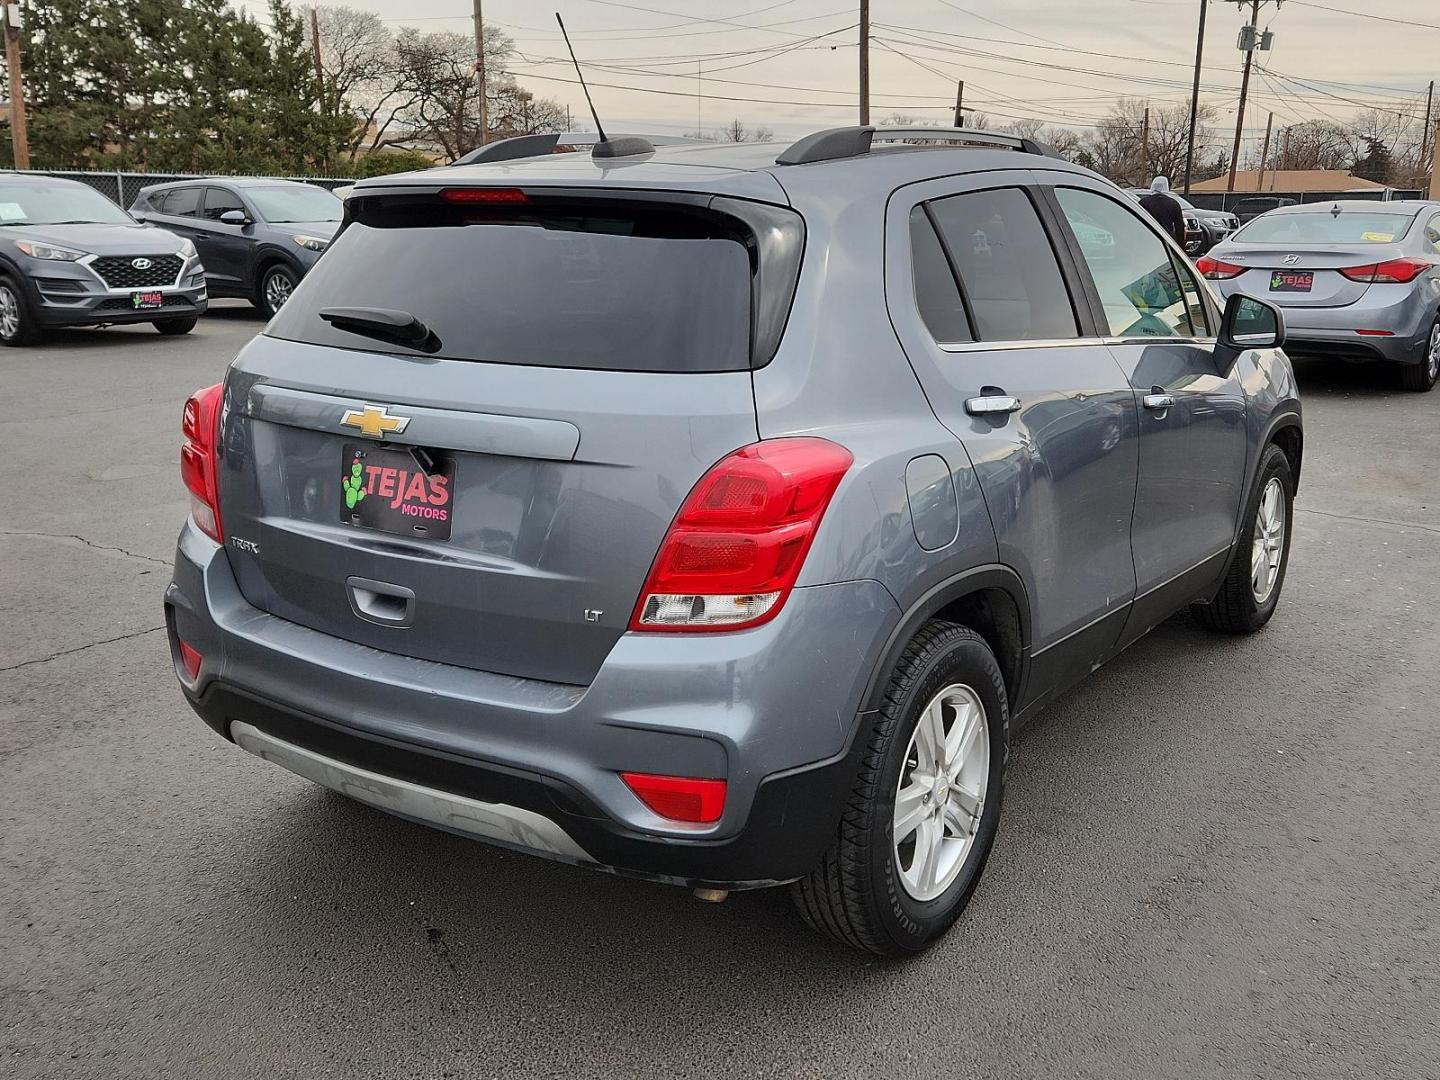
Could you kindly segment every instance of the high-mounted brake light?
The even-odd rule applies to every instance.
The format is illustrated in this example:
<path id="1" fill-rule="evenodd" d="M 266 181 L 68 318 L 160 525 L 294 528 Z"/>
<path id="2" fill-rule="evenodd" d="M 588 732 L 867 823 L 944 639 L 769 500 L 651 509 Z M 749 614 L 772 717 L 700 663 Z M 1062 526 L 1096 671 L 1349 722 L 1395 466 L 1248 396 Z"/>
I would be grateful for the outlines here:
<path id="1" fill-rule="evenodd" d="M 1434 265 L 1426 260 L 1414 258 L 1402 258 L 1384 262 L 1340 269 L 1340 273 L 1352 280 L 1369 283 L 1409 283 Z"/>
<path id="2" fill-rule="evenodd" d="M 1222 280 L 1232 278 L 1244 272 L 1245 267 L 1220 261 L 1207 256 L 1202 256 L 1194 262 L 1196 267 L 1205 278 L 1215 280 Z"/>
<path id="3" fill-rule="evenodd" d="M 727 791 L 727 782 L 722 779 L 706 779 L 623 772 L 621 778 L 634 794 L 651 810 L 662 817 L 677 821 L 702 824 L 714 823 L 722 817 Z"/>
<path id="4" fill-rule="evenodd" d="M 631 631 L 711 631 L 747 628 L 766 622 L 779 612 L 794 585 L 823 516 L 840 481 L 854 460 L 844 447 L 820 438 L 800 437 L 761 441 L 735 451 L 712 467 L 695 486 L 679 510 L 657 554 L 631 620 Z"/>
<path id="5" fill-rule="evenodd" d="M 504 188 L 466 187 L 442 189 L 439 196 L 446 202 L 468 204 L 516 204 L 528 202 L 526 194 L 518 189 Z"/>
<path id="6" fill-rule="evenodd" d="M 191 516 L 197 527 L 219 543 L 224 541 L 218 502 L 218 443 L 223 385 L 216 384 L 197 391 L 185 404 L 182 416 L 182 433 L 186 441 L 181 447 L 180 462 L 182 479 L 191 495 Z"/>

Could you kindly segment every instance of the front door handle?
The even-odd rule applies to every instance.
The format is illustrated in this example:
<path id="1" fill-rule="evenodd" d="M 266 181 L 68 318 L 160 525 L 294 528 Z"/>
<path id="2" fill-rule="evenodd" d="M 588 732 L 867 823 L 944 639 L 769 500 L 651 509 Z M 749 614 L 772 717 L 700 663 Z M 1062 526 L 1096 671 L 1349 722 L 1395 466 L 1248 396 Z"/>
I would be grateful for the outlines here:
<path id="1" fill-rule="evenodd" d="M 1018 411 L 1022 406 L 1019 398 L 1005 393 L 1002 388 L 991 386 L 983 386 L 979 396 L 966 399 L 965 406 L 966 413 L 973 416 L 986 415 L 1006 415 Z"/>
<path id="2" fill-rule="evenodd" d="M 1157 387 L 1155 392 L 1143 396 L 1143 405 L 1147 409 L 1159 412 L 1163 412 L 1175 406 L 1175 398 L 1168 393 L 1160 392 Z"/>

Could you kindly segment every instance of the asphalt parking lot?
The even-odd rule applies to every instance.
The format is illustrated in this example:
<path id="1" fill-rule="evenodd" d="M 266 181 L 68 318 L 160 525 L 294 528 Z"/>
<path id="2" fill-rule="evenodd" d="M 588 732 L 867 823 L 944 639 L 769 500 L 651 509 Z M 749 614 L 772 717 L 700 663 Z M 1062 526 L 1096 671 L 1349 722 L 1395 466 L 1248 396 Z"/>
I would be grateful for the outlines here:
<path id="1" fill-rule="evenodd" d="M 0 356 L 0 1072 L 6 1078 L 623 1076 L 1440 1077 L 1440 393 L 1407 396 L 1371 371 L 1339 364 L 1301 365 L 1308 437 L 1289 580 L 1276 618 L 1261 636 L 1231 641 L 1173 619 L 1046 712 L 1018 737 L 1000 842 L 969 912 L 941 945 L 910 963 L 874 962 L 807 933 L 781 893 L 744 894 L 712 907 L 674 889 L 567 868 L 426 830 L 332 796 L 221 742 L 187 709 L 175 685 L 159 613 L 175 535 L 187 505 L 176 468 L 180 406 L 191 390 L 214 381 L 261 321 L 243 305 L 223 301 L 189 338 L 163 338 L 148 327 L 76 332 Z"/>

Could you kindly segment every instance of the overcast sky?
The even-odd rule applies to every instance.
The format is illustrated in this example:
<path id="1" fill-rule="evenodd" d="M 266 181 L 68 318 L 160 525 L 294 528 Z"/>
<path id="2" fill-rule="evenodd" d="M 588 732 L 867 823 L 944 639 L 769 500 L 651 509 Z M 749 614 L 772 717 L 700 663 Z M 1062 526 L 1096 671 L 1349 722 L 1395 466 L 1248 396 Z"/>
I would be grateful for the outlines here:
<path id="1" fill-rule="evenodd" d="M 484 0 L 484 16 L 512 37 L 517 50 L 512 72 L 528 89 L 570 105 L 577 119 L 588 114 L 553 19 L 556 8 L 563 14 L 607 128 L 676 133 L 719 126 L 733 118 L 788 136 L 856 120 L 858 2 L 827 0 Z M 872 120 L 897 112 L 950 122 L 957 79 L 966 79 L 966 103 L 999 121 L 1034 116 L 1079 129 L 1095 123 L 1118 96 L 1143 97 L 1156 106 L 1188 101 L 1200 0 L 872 0 Z M 1267 72 L 1252 78 L 1247 138 L 1262 137 L 1268 110 L 1275 110 L 1277 128 L 1298 120 L 1344 113 L 1365 105 L 1423 115 L 1427 82 L 1440 76 L 1440 4 L 1428 0 L 1286 0 L 1282 5 L 1263 3 L 1260 24 L 1275 30 L 1274 48 L 1262 56 Z M 1240 78 L 1236 36 L 1244 20 L 1234 0 L 1211 0 L 1204 57 L 1203 99 L 1221 112 L 1221 125 L 1233 131 Z M 358 0 L 349 6 L 372 9 L 394 27 L 471 32 L 470 0 Z M 261 10 L 262 0 L 238 0 L 246 9 Z"/>

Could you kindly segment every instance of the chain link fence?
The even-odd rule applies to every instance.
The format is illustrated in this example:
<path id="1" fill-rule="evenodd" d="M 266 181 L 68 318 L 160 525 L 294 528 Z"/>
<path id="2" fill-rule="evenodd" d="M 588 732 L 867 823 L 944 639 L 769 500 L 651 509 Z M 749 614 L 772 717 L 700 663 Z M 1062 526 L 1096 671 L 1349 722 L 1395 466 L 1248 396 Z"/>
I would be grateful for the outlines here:
<path id="1" fill-rule="evenodd" d="M 1212 193 L 1192 192 L 1187 198 L 1195 206 L 1202 209 L 1229 211 L 1240 201 L 1247 198 L 1280 198 L 1293 199 L 1300 203 L 1330 202 L 1338 200 L 1389 201 L 1428 198 L 1422 189 L 1396 189 L 1388 192 L 1378 191 L 1334 192 L 1300 192 L 1276 190 L 1254 191 L 1239 191 L 1224 193 Z"/>
<path id="2" fill-rule="evenodd" d="M 152 185 L 182 180 L 213 178 L 222 174 L 201 174 L 76 170 L 8 170 L 9 174 L 46 176 L 76 180 L 85 183 L 99 191 L 123 208 L 128 208 L 142 188 Z M 334 177 L 266 177 L 270 179 L 291 180 L 331 189 L 354 183 L 355 179 Z"/>

